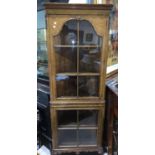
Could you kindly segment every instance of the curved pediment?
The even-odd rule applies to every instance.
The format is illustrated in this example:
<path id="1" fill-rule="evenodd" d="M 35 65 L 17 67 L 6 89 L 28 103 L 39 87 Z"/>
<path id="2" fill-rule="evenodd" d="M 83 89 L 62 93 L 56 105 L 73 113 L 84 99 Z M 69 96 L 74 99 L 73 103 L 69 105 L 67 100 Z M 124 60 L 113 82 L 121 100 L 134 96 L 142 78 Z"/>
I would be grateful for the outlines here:
<path id="1" fill-rule="evenodd" d="M 96 31 L 95 30 L 94 26 L 87 20 L 83 19 L 71 19 L 67 21 L 61 26 L 61 27 L 60 31 L 54 36 L 54 45 L 96 45 L 101 46 L 102 41 L 102 37 L 98 35 Z"/>

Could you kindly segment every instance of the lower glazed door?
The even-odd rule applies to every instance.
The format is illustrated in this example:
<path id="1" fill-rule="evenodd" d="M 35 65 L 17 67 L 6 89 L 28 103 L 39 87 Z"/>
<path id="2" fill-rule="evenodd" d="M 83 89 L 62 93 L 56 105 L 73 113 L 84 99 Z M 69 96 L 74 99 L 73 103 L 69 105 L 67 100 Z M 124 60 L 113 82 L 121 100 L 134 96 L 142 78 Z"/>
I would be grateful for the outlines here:
<path id="1" fill-rule="evenodd" d="M 88 147 L 95 147 L 99 146 L 99 137 L 101 137 L 100 133 L 100 124 L 99 126 L 101 120 L 100 116 L 102 111 L 98 109 L 91 109 L 93 110 L 85 109 L 78 109 L 80 110 L 71 109 L 69 110 L 63 109 L 59 110 L 55 110 L 55 128 L 53 129 L 53 133 L 55 138 L 54 142 L 56 142 L 55 146 L 57 147 L 55 148 L 72 148 L 77 147 L 75 148 Z"/>

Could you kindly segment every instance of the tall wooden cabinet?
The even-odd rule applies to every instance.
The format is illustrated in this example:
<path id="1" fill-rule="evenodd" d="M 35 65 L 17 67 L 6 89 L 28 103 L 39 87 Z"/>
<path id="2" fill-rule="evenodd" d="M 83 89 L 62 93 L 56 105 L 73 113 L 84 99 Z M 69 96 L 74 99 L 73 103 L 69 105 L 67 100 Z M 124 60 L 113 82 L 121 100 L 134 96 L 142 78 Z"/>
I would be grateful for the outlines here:
<path id="1" fill-rule="evenodd" d="M 105 104 L 104 98 L 105 96 L 105 85 L 106 69 L 108 50 L 108 38 L 109 12 L 113 5 L 68 4 L 57 4 L 47 3 L 45 6 L 46 10 L 47 28 L 48 57 L 49 67 L 51 106 L 52 132 L 53 154 L 58 154 L 64 152 L 74 152 L 78 154 L 81 152 L 88 152 L 97 151 L 98 153 L 102 153 L 102 135 Z"/>

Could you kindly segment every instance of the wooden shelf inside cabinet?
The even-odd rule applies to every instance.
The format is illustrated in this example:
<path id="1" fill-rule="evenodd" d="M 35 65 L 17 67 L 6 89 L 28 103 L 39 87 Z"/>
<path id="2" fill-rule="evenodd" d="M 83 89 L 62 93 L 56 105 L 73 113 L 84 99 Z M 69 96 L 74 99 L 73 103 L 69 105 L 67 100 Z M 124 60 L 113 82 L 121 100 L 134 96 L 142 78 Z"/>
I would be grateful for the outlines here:
<path id="1" fill-rule="evenodd" d="M 102 133 L 104 114 L 104 108 L 105 88 L 106 68 L 108 52 L 108 29 L 109 15 L 112 5 L 99 5 L 77 4 L 58 4 L 48 3 L 45 6 L 46 11 L 47 27 L 48 60 L 50 84 L 51 108 L 53 147 L 53 154 L 56 155 L 59 153 L 72 152 L 78 153 L 83 152 L 91 152 L 96 151 L 101 154 L 103 153 L 102 144 Z"/>
<path id="2" fill-rule="evenodd" d="M 65 48 L 69 47 L 74 48 L 74 47 L 83 48 L 101 48 L 101 46 L 95 45 L 54 45 L 54 47 L 67 47 Z"/>
<path id="3" fill-rule="evenodd" d="M 58 73 L 55 75 L 60 76 L 66 75 L 71 76 L 99 76 L 101 74 L 99 73 Z"/>
<path id="4" fill-rule="evenodd" d="M 80 128 L 74 127 L 58 127 L 58 130 L 67 130 L 71 129 L 75 130 L 79 129 L 83 129 L 90 130 L 88 129 L 93 130 L 97 130 L 99 128 L 97 127 L 78 127 Z"/>

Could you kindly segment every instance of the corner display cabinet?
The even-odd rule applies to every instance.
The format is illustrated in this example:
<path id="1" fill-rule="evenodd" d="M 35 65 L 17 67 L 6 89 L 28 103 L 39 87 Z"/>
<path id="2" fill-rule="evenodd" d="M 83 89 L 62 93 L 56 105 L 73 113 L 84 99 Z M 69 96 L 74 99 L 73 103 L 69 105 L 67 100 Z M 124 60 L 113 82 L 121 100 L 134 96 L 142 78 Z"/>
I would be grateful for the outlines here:
<path id="1" fill-rule="evenodd" d="M 102 146 L 102 138 L 104 118 L 105 100 L 104 102 L 105 92 L 105 86 L 106 68 L 108 52 L 108 37 L 109 13 L 113 5 L 102 5 L 80 4 L 64 4 L 46 3 L 45 6 L 46 11 L 47 29 L 48 57 L 50 85 L 50 95 L 52 127 L 52 142 L 53 154 L 55 155 L 67 152 L 75 152 L 77 155 L 81 152 L 97 152 L 101 155 L 103 151 Z"/>

